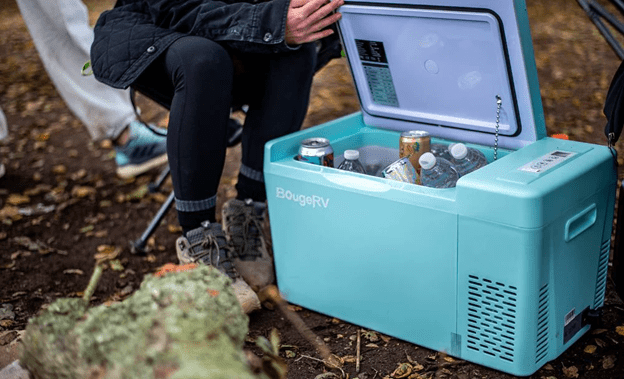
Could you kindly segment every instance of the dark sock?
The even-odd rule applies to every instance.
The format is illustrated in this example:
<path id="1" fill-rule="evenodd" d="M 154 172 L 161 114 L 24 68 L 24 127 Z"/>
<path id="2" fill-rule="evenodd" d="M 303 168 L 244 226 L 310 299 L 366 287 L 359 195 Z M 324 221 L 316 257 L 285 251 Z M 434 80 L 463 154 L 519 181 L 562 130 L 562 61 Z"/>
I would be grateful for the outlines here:
<path id="1" fill-rule="evenodd" d="M 177 211 L 179 223 L 183 230 L 183 233 L 186 237 L 186 233 L 201 226 L 201 223 L 205 221 L 216 222 L 216 215 L 215 208 L 209 208 L 211 209 L 194 212 L 187 212 Z"/>
<path id="2" fill-rule="evenodd" d="M 237 195 L 236 199 L 241 200 L 249 199 L 250 198 L 258 202 L 264 202 L 266 199 L 266 193 L 265 184 L 262 182 L 256 181 L 241 175 L 238 177 L 238 181 L 236 185 Z"/>

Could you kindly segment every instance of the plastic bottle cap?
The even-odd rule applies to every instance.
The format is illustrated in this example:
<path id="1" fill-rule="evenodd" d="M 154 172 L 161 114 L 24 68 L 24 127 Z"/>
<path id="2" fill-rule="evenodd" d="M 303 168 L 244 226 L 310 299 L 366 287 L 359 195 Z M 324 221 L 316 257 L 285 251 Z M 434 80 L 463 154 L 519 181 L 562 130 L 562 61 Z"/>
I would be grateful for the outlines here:
<path id="1" fill-rule="evenodd" d="M 435 166 L 436 162 L 437 161 L 435 156 L 431 153 L 430 152 L 426 152 L 420 156 L 419 161 L 421 168 L 428 170 Z"/>
<path id="2" fill-rule="evenodd" d="M 354 160 L 359 159 L 359 151 L 357 150 L 345 150 L 344 153 L 344 158 L 348 160 Z"/>
<path id="3" fill-rule="evenodd" d="M 450 152 L 451 156 L 455 159 L 464 159 L 467 155 L 468 151 L 466 146 L 462 143 L 458 143 L 456 144 L 455 144 L 451 147 Z"/>

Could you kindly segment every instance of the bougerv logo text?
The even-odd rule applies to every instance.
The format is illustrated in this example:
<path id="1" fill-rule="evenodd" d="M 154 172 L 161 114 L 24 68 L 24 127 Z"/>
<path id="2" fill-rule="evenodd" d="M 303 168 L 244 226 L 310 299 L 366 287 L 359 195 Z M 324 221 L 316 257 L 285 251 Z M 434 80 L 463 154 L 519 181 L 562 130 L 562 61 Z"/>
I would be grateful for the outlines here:
<path id="1" fill-rule="evenodd" d="M 311 195 L 297 194 L 285 189 L 280 187 L 276 187 L 276 198 L 289 200 L 297 203 L 303 207 L 310 206 L 313 208 L 321 207 L 323 208 L 327 208 L 329 204 L 329 199 L 316 195 Z"/>

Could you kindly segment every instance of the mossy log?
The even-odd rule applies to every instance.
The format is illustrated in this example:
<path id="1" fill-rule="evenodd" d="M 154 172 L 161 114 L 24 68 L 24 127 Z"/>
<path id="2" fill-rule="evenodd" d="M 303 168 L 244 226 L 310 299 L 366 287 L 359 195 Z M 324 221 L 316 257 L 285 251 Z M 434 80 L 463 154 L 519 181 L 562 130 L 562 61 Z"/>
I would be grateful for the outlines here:
<path id="1" fill-rule="evenodd" d="M 60 299 L 53 303 L 40 315 L 30 320 L 23 339 L 24 347 L 20 362 L 36 378 L 82 379 L 87 378 L 154 378 L 269 379 L 265 374 L 254 374 L 247 363 L 242 348 L 248 329 L 248 318 L 243 312 L 231 288 L 229 279 L 211 267 L 202 266 L 189 271 L 170 273 L 161 277 L 148 275 L 138 291 L 122 302 L 89 308 L 83 299 Z"/>

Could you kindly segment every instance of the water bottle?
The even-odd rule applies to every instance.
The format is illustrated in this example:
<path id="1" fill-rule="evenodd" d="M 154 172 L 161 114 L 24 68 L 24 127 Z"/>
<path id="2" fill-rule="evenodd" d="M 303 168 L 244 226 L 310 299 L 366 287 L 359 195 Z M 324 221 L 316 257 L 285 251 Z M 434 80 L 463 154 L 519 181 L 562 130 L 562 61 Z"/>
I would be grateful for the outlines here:
<path id="1" fill-rule="evenodd" d="M 455 144 L 452 143 L 447 145 L 448 144 L 436 143 L 432 143 L 430 146 L 430 152 L 435 156 L 438 158 L 442 158 L 446 159 L 450 161 L 451 157 L 450 152 L 451 147 Z"/>
<path id="2" fill-rule="evenodd" d="M 420 181 L 423 186 L 438 188 L 448 188 L 455 187 L 457 181 L 459 177 L 449 161 L 443 158 L 436 158 L 432 153 L 428 152 L 423 154 L 419 159 L 419 163 L 421 167 L 421 174 Z"/>
<path id="3" fill-rule="evenodd" d="M 465 175 L 488 164 L 487 160 L 483 154 L 476 149 L 468 148 L 462 143 L 458 143 L 453 145 L 450 151 L 451 157 L 450 161 L 454 166 L 460 177 Z"/>
<path id="4" fill-rule="evenodd" d="M 363 166 L 359 160 L 359 150 L 344 150 L 344 160 L 338 167 L 338 169 L 366 174 L 366 171 Z"/>

